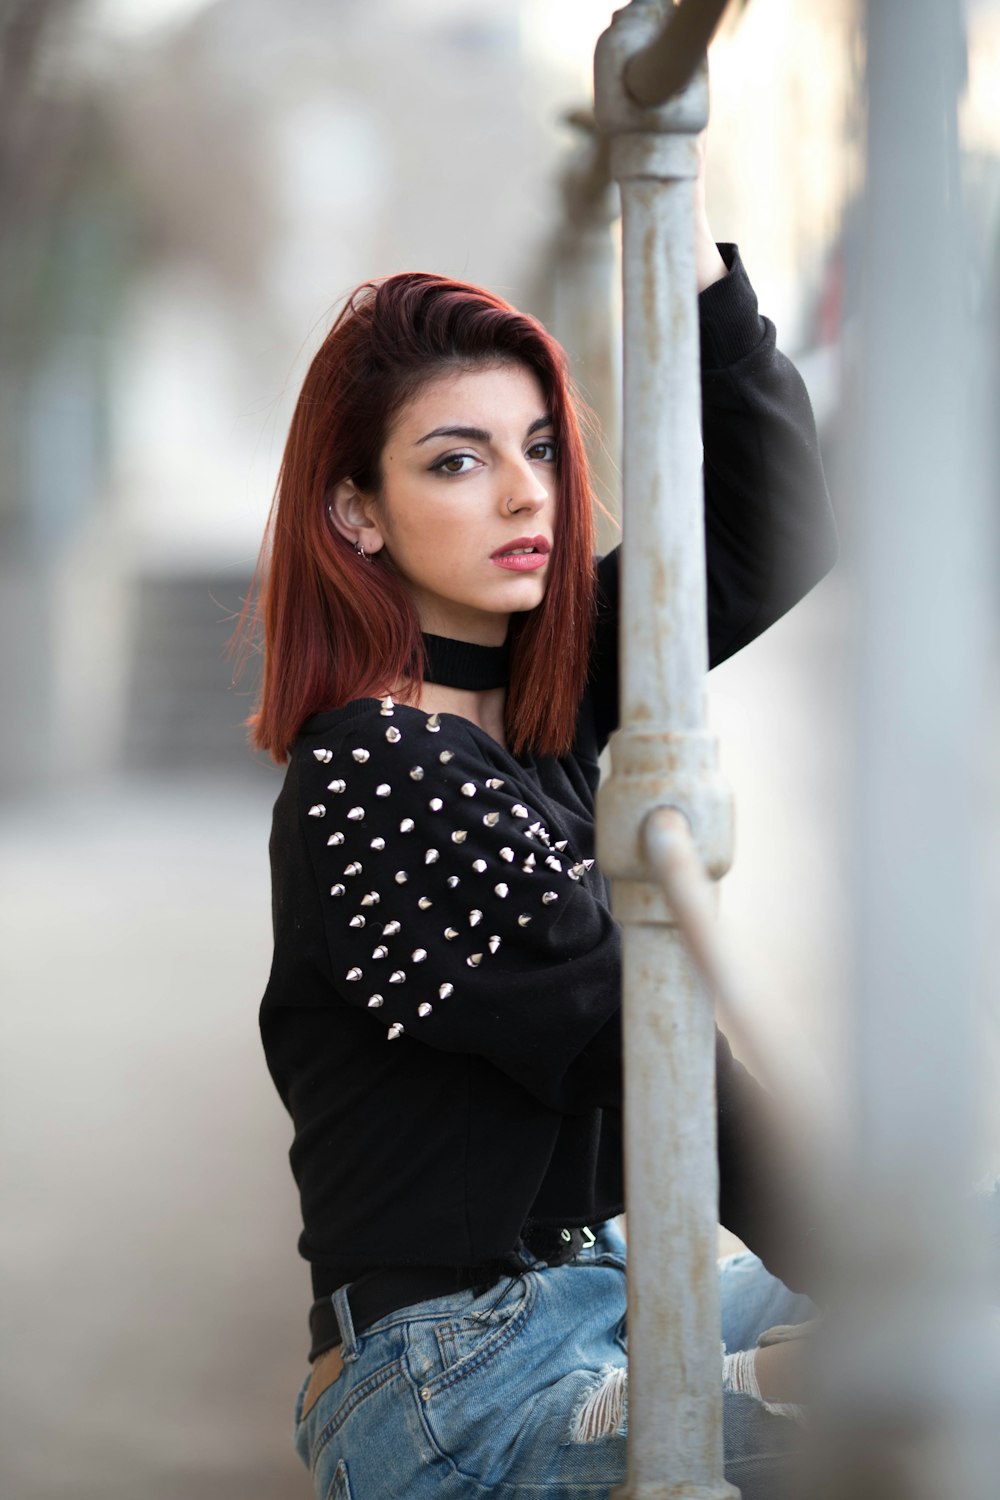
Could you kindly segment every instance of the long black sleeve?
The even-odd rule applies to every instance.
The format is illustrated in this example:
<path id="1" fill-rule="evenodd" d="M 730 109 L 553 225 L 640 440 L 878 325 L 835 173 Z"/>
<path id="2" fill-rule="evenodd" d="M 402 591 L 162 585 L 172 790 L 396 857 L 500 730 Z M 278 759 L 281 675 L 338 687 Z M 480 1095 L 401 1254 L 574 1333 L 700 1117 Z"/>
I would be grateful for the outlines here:
<path id="1" fill-rule="evenodd" d="M 837 537 L 809 399 L 798 371 L 776 347 L 774 325 L 758 313 L 756 297 L 735 245 L 721 245 L 730 273 L 699 296 L 704 466 L 708 655 L 713 668 L 756 638 L 805 595 L 831 567 L 837 554 Z M 601 745 L 618 723 L 619 552 L 617 548 L 598 564 L 599 605 L 591 687 Z"/>

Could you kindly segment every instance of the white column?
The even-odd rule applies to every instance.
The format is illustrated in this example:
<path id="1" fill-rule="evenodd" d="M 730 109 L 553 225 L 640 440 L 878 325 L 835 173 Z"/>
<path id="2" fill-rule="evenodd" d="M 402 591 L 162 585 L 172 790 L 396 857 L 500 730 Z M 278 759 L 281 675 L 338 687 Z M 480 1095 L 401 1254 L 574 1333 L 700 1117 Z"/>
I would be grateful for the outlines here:
<path id="1" fill-rule="evenodd" d="M 847 1197 L 831 1233 L 831 1315 L 817 1370 L 820 1492 L 825 1500 L 984 1500 L 1000 1487 L 1000 1374 L 995 1316 L 988 1316 L 983 1280 L 983 1242 L 968 1208 L 976 1116 L 976 975 L 982 860 L 981 732 L 995 610 L 987 594 L 996 541 L 988 524 L 976 447 L 969 271 L 963 245 L 956 105 L 964 64 L 960 0 L 867 0 L 868 166 L 863 261 L 859 522 L 860 526 L 856 845 L 855 1126 L 846 1146 Z"/>

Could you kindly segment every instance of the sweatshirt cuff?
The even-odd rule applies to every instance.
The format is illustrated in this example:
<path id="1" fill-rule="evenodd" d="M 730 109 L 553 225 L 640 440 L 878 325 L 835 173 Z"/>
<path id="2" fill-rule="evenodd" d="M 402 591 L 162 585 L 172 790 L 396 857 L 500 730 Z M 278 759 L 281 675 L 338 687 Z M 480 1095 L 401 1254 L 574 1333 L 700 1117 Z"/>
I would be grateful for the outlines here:
<path id="1" fill-rule="evenodd" d="M 757 299 L 735 243 L 720 243 L 718 249 L 728 269 L 727 275 L 704 290 L 698 296 L 701 367 L 703 371 L 721 369 L 734 363 L 755 349 L 765 335 L 766 326 L 758 311 Z"/>

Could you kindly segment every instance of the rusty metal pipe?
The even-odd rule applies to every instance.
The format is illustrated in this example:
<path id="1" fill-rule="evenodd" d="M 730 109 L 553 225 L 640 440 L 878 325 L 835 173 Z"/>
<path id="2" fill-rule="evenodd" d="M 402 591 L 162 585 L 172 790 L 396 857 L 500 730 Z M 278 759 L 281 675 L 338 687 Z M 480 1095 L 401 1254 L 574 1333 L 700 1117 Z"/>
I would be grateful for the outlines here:
<path id="1" fill-rule="evenodd" d="M 624 84 L 628 63 L 659 36 L 670 7 L 661 0 L 635 0 L 616 14 L 595 55 L 595 117 L 611 143 L 611 169 L 621 189 L 623 217 L 624 435 L 620 729 L 611 742 L 612 770 L 598 797 L 598 851 L 613 884 L 614 911 L 622 926 L 626 1197 L 629 1220 L 629 1430 L 627 1477 L 615 1500 L 657 1500 L 682 1494 L 700 1500 L 737 1500 L 723 1473 L 716 1212 L 718 1187 L 714 1102 L 715 1049 L 712 1005 L 647 862 L 643 830 L 647 815 L 667 802 L 680 809 L 693 831 L 699 862 L 716 878 L 728 867 L 731 842 L 731 799 L 717 769 L 717 748 L 704 723 L 704 681 L 707 664 L 693 190 L 698 167 L 696 138 L 707 122 L 707 79 L 702 66 L 682 93 L 657 110 L 639 107 Z"/>
<path id="2" fill-rule="evenodd" d="M 632 99 L 641 106 L 654 107 L 666 102 L 690 83 L 718 26 L 729 0 L 681 0 L 667 17 L 658 36 L 627 62 L 624 75 L 626 88 Z"/>
<path id="3" fill-rule="evenodd" d="M 744 995 L 738 969 L 722 940 L 717 927 L 717 886 L 704 871 L 686 816 L 676 807 L 663 806 L 648 815 L 644 829 L 645 847 L 651 870 L 662 887 L 668 906 L 692 959 L 714 1000 L 722 1028 L 755 1076 L 777 1097 L 787 1092 L 777 1067 L 771 1060 L 759 1028 L 754 1025 L 751 1006 Z"/>

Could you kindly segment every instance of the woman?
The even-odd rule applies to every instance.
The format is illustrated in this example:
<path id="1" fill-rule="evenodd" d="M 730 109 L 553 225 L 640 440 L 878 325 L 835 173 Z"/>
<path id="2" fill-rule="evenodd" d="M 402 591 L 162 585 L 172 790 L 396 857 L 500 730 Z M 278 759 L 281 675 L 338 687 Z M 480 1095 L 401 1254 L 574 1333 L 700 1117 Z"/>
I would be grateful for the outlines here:
<path id="1" fill-rule="evenodd" d="M 321 1496 L 601 1495 L 624 1477 L 624 1246 L 612 1221 L 623 1208 L 621 1152 L 620 945 L 592 842 L 599 754 L 617 720 L 617 554 L 594 567 L 592 505 L 584 454 L 560 349 L 540 326 L 481 288 L 410 273 L 358 288 L 313 360 L 293 417 L 272 518 L 263 592 L 265 675 L 255 741 L 289 764 L 271 835 L 276 953 L 260 1016 L 268 1067 L 296 1126 L 291 1155 L 305 1222 L 299 1248 L 313 1270 L 312 1373 L 298 1400 L 297 1443 Z M 734 246 L 716 248 L 701 225 L 699 261 L 711 662 L 721 661 L 766 629 L 827 569 L 834 534 L 808 401 L 796 372 L 776 351 Z M 783 1212 L 755 1087 L 718 1039 L 721 1219 L 794 1283 L 799 1247 Z M 787 1424 L 744 1395 L 726 1395 L 728 1472 L 748 1496 L 773 1475 Z M 806 1308 L 777 1288 L 761 1322 L 793 1322 Z"/>

